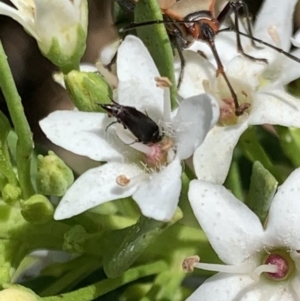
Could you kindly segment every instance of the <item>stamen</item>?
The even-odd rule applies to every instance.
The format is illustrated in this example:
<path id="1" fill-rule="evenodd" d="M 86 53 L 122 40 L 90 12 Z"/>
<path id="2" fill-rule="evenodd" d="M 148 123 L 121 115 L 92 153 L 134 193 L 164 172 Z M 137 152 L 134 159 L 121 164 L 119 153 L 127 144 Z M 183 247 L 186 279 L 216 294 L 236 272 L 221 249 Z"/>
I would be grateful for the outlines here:
<path id="1" fill-rule="evenodd" d="M 196 267 L 203 270 L 219 272 L 237 274 L 245 274 L 250 273 L 252 269 L 252 265 L 248 263 L 246 263 L 238 265 L 231 265 L 213 264 L 203 263 L 199 263 L 194 266 Z"/>
<path id="2" fill-rule="evenodd" d="M 183 267 L 185 271 L 191 271 L 195 268 L 198 268 L 203 270 L 219 272 L 237 274 L 249 274 L 253 270 L 253 266 L 251 263 L 247 262 L 237 265 L 214 264 L 206 263 L 200 263 L 200 258 L 197 256 L 192 256 L 187 258 L 186 258 L 184 262 L 183 263 Z"/>
<path id="3" fill-rule="evenodd" d="M 130 183 L 130 179 L 128 178 L 124 175 L 121 175 L 117 177 L 116 180 L 117 184 L 121 186 L 126 186 Z"/>
<path id="4" fill-rule="evenodd" d="M 275 26 L 270 26 L 268 29 L 268 33 L 274 42 L 277 43 L 279 42 L 279 36 Z"/>
<path id="5" fill-rule="evenodd" d="M 170 89 L 169 89 L 172 85 L 171 81 L 166 77 L 157 77 L 155 78 L 158 87 L 164 88 L 164 102 L 163 117 L 163 121 L 166 122 L 171 122 L 171 108 L 170 93 Z"/>
<path id="6" fill-rule="evenodd" d="M 136 176 L 132 177 L 131 178 L 123 174 L 119 175 L 116 179 L 116 183 L 120 186 L 124 187 L 129 185 L 133 185 L 137 183 L 142 182 L 144 180 L 148 179 L 149 175 L 146 173 L 142 173 Z"/>
<path id="7" fill-rule="evenodd" d="M 265 264 L 257 267 L 250 275 L 253 280 L 258 281 L 261 274 L 264 273 L 275 273 L 279 270 L 278 269 L 277 265 L 269 264 Z"/>
<path id="8" fill-rule="evenodd" d="M 199 263 L 200 259 L 200 257 L 196 255 L 194 256 L 189 257 L 184 260 L 182 265 L 184 272 L 189 273 L 189 272 L 193 272 L 194 268 L 197 263 Z"/>

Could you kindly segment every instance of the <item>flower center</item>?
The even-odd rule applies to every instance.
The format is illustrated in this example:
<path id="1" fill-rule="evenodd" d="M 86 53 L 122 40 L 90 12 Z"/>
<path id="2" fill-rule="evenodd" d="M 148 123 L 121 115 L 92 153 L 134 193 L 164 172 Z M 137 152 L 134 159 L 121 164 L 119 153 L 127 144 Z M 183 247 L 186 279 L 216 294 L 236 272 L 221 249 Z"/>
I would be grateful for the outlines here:
<path id="1" fill-rule="evenodd" d="M 267 264 L 272 264 L 277 266 L 277 271 L 274 273 L 266 273 L 266 275 L 273 279 L 278 280 L 285 278 L 288 272 L 289 268 L 287 261 L 281 256 L 278 254 L 272 254 L 267 258 L 266 263 Z"/>
<path id="2" fill-rule="evenodd" d="M 282 250 L 278 250 L 270 253 L 267 256 L 264 260 L 264 264 L 276 266 L 276 270 L 275 272 L 271 272 L 265 273 L 265 276 L 270 279 L 277 281 L 281 281 L 286 279 L 291 273 L 294 269 L 294 261 L 293 261 L 288 253 Z"/>
<path id="3" fill-rule="evenodd" d="M 233 97 L 228 87 L 223 78 L 220 75 L 215 83 L 216 86 L 211 88 L 212 91 L 210 93 L 214 95 L 219 101 L 220 109 L 220 113 L 219 124 L 225 126 L 234 125 L 238 123 L 240 117 L 236 116 L 236 109 Z M 230 82 L 235 93 L 236 94 L 240 110 L 240 111 L 244 112 L 243 115 L 249 113 L 251 109 L 252 97 L 251 89 L 247 84 L 243 82 L 233 78 L 229 78 Z M 209 87 L 208 90 L 209 93 Z"/>

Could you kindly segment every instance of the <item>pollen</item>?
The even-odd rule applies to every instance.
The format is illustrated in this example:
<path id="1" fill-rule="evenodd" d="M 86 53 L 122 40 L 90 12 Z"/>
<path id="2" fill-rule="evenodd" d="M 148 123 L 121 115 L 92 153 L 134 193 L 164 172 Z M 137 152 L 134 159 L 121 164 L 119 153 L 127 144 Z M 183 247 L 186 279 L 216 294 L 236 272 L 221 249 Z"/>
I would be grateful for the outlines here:
<path id="1" fill-rule="evenodd" d="M 195 265 L 199 263 L 200 261 L 200 257 L 197 255 L 193 255 L 195 256 L 191 256 L 185 259 L 182 264 L 182 269 L 183 267 L 184 272 L 189 273 L 194 271 Z"/>
<path id="2" fill-rule="evenodd" d="M 121 186 L 126 186 L 130 183 L 130 179 L 125 175 L 119 175 L 116 179 L 117 184 Z"/>
<path id="3" fill-rule="evenodd" d="M 155 80 L 156 82 L 156 86 L 162 88 L 168 88 L 172 86 L 172 83 L 169 78 L 165 77 L 156 77 Z"/>
<path id="4" fill-rule="evenodd" d="M 169 151 L 173 148 L 174 144 L 173 140 L 170 138 L 166 137 L 159 143 L 158 143 L 151 145 L 151 152 L 150 152 L 146 155 L 145 160 L 144 160 L 148 167 L 153 168 L 160 167 L 166 165 L 168 161 L 168 155 Z"/>

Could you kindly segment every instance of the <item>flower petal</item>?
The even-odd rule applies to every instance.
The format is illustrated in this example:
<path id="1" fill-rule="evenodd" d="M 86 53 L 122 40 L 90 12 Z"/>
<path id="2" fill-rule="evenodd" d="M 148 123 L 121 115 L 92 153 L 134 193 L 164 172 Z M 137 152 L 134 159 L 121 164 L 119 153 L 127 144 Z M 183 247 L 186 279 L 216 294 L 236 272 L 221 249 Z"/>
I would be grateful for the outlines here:
<path id="1" fill-rule="evenodd" d="M 234 148 L 238 141 L 240 136 L 248 127 L 248 123 L 245 121 L 233 126 L 228 126 L 224 127 L 218 126 L 213 127 L 207 135 L 204 141 L 200 146 L 195 152 L 193 158 L 193 163 L 196 175 L 198 179 L 205 180 L 219 184 L 223 184 L 227 176 L 230 165 L 232 158 Z"/>
<path id="2" fill-rule="evenodd" d="M 296 127 L 300 127 L 300 99 L 294 97 L 284 91 L 284 90 L 275 89 L 273 90 L 269 90 L 264 93 L 258 93 L 254 96 L 251 111 L 249 118 L 249 124 L 255 125 L 268 123 L 269 124 Z"/>
<path id="3" fill-rule="evenodd" d="M 286 85 L 292 81 L 293 81 L 299 78 L 300 77 L 300 73 L 299 62 L 293 60 L 287 57 L 283 57 L 282 61 L 282 65 L 281 76 L 282 85 Z M 300 56 L 300 49 L 298 49 L 296 50 L 291 52 L 291 54 L 299 58 Z"/>
<path id="4" fill-rule="evenodd" d="M 242 56 L 238 56 L 231 60 L 226 67 L 226 72 L 230 78 L 234 78 L 238 81 L 245 83 L 249 86 L 249 90 L 255 90 L 259 84 L 259 76 L 268 66 L 267 64 L 260 62 L 253 62 L 246 58 Z M 255 57 L 260 58 L 269 58 L 270 51 L 260 51 L 260 55 L 256 54 Z M 258 53 L 258 51 L 255 52 Z"/>
<path id="5" fill-rule="evenodd" d="M 37 40 L 39 40 L 39 38 L 34 26 L 33 22 L 30 17 L 22 14 L 17 10 L 8 5 L 7 5 L 2 2 L 0 2 L 0 15 L 4 15 L 9 17 L 13 19 L 23 26 L 25 30 L 29 32 L 29 34 L 35 38 Z"/>
<path id="6" fill-rule="evenodd" d="M 186 98 L 204 93 L 205 93 L 203 86 L 203 81 L 207 80 L 211 82 L 215 80 L 216 74 L 216 70 L 214 66 L 209 62 L 198 54 L 192 51 L 187 50 L 183 52 L 185 60 L 185 65 L 183 73 L 183 79 L 181 83 L 180 88 L 178 92 L 181 97 Z"/>
<path id="7" fill-rule="evenodd" d="M 288 51 L 290 47 L 290 38 L 292 34 L 292 17 L 297 0 L 276 1 L 272 0 L 265 0 L 259 13 L 255 23 L 254 30 L 254 36 L 260 39 L 273 45 L 278 46 Z M 276 34 L 272 36 L 272 31 L 274 32 L 275 29 Z"/>
<path id="8" fill-rule="evenodd" d="M 192 208 L 197 219 L 202 228 L 205 232 L 212 246 L 221 260 L 228 264 L 232 264 L 236 265 L 253 255 L 262 248 L 263 242 L 263 228 L 257 216 L 243 203 L 234 197 L 225 187 L 204 181 L 197 180 L 193 180 L 190 184 L 188 195 Z"/>
<path id="9" fill-rule="evenodd" d="M 280 186 L 273 200 L 269 213 L 268 226 L 267 224 L 266 235 L 268 242 L 271 246 L 275 245 L 276 247 L 285 246 L 290 249 L 299 250 L 300 248 L 300 185 L 299 187 L 300 179 L 300 169 L 298 168 L 287 178 L 283 185 Z"/>
<path id="10" fill-rule="evenodd" d="M 120 46 L 118 51 L 117 62 L 117 70 L 119 82 L 118 91 L 118 101 L 120 104 L 132 106 L 142 111 L 147 109 L 147 112 L 152 119 L 155 116 L 162 116 L 163 108 L 163 89 L 157 87 L 156 84 L 155 78 L 160 76 L 151 56 L 141 40 L 131 35 L 128 35 Z M 133 67 L 133 61 L 136 67 Z"/>
<path id="11" fill-rule="evenodd" d="M 178 202 L 181 189 L 181 178 L 180 178 L 182 170 L 181 164 L 179 160 L 175 159 L 175 160 L 162 170 L 157 173 L 153 173 L 148 181 L 143 182 L 138 188 L 136 192 L 133 194 L 133 198 L 139 206 L 144 216 L 158 220 L 163 221 L 169 221 L 173 216 L 177 207 Z"/>
<path id="12" fill-rule="evenodd" d="M 210 300 L 215 301 L 231 301 L 235 300 L 244 301 L 260 301 L 260 292 L 257 290 L 254 291 L 254 286 L 253 288 L 254 281 L 247 275 L 230 275 L 223 273 L 219 273 L 219 274 L 212 276 L 201 285 L 186 301 L 206 301 Z"/>
<path id="13" fill-rule="evenodd" d="M 99 58 L 103 65 L 107 65 L 111 63 L 117 52 L 121 41 L 122 40 L 118 39 L 108 45 L 105 46 L 100 53 Z"/>
<path id="14" fill-rule="evenodd" d="M 68 190 L 60 202 L 55 212 L 54 219 L 57 220 L 65 219 L 79 214 L 91 208 L 109 201 L 127 197 L 132 195 L 135 191 L 139 182 L 125 186 L 118 185 L 116 181 L 119 176 L 124 175 L 129 179 L 144 174 L 143 170 L 133 164 L 119 163 L 108 163 L 99 167 L 89 170 L 80 176 Z"/>
<path id="15" fill-rule="evenodd" d="M 223 66 L 226 66 L 228 62 L 232 60 L 234 57 L 238 55 L 237 51 L 236 42 L 236 34 L 233 32 L 221 32 L 223 33 L 218 33 L 215 38 L 215 42 L 216 48 L 221 58 L 221 59 Z M 206 58 L 211 64 L 215 66 L 215 69 L 217 66 L 216 61 L 211 50 L 211 49 L 206 42 L 200 41 L 195 41 L 191 47 L 189 47 L 189 50 L 193 50 L 194 52 L 198 52 L 198 51 L 202 54 L 204 54 Z"/>
<path id="16" fill-rule="evenodd" d="M 74 153 L 86 156 L 96 161 L 123 160 L 125 153 L 127 159 L 130 155 L 134 156 L 137 154 L 132 149 L 119 140 L 115 133 L 114 126 L 113 126 L 106 130 L 107 126 L 112 123 L 106 115 L 102 113 L 96 113 L 72 111 L 57 111 L 40 121 L 40 126 L 48 138 L 54 143 Z"/>
<path id="17" fill-rule="evenodd" d="M 182 160 L 189 158 L 194 152 L 197 147 L 202 143 L 208 132 L 215 124 L 218 120 L 220 111 L 218 103 L 211 95 L 205 94 L 201 94 L 188 98 L 181 102 L 176 116 L 173 121 L 174 127 L 176 130 L 177 156 Z"/>
<path id="18" fill-rule="evenodd" d="M 293 278 L 292 278 L 290 283 L 291 287 L 294 291 L 295 295 L 297 296 L 296 300 L 299 300 L 300 298 L 300 285 L 299 287 L 300 279 L 300 253 L 299 253 L 296 251 L 292 251 L 290 254 L 290 255 L 293 260 L 295 264 L 296 271 L 294 274 Z"/>

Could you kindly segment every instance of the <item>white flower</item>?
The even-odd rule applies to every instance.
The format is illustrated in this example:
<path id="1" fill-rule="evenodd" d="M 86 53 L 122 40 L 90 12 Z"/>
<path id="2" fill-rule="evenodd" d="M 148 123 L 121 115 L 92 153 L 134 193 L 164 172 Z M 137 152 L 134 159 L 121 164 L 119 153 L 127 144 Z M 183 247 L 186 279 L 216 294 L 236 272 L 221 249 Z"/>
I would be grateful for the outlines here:
<path id="1" fill-rule="evenodd" d="M 44 54 L 48 54 L 52 47 L 59 47 L 63 54 L 68 57 L 74 55 L 74 52 L 85 49 L 85 39 L 87 32 L 88 15 L 87 10 L 87 0 L 82 0 L 10 0 L 16 8 L 14 8 L 0 1 L 0 15 L 5 15 L 10 17 L 22 25 L 27 32 L 35 38 L 41 50 Z"/>
<path id="2" fill-rule="evenodd" d="M 268 64 L 253 61 L 238 54 L 225 65 L 226 73 L 241 104 L 248 103 L 252 106 L 238 119 L 234 114 L 234 108 L 231 94 L 221 75 L 216 78 L 216 68 L 211 63 L 192 51 L 185 51 L 186 64 L 183 80 L 179 94 L 184 97 L 188 97 L 208 91 L 218 99 L 221 109 L 220 121 L 210 132 L 201 146 L 196 150 L 193 160 L 195 171 L 198 178 L 222 184 L 226 178 L 232 157 L 233 150 L 238 141 L 241 134 L 251 125 L 270 124 L 294 127 L 300 127 L 300 100 L 285 92 L 284 85 L 300 76 L 300 64 L 266 47 L 261 50 L 253 49 L 249 41 L 244 47 L 245 52 L 257 58 L 263 58 L 268 60 Z M 289 0 L 276 3 L 272 0 L 266 0 L 256 22 L 253 35 L 288 51 L 291 44 L 290 40 L 292 24 L 292 14 L 296 0 Z M 222 62 L 224 53 L 226 64 L 226 57 L 232 58 L 232 51 L 237 52 L 232 46 L 234 43 L 234 33 L 219 33 L 217 39 L 217 46 Z M 232 41 L 229 48 L 228 41 Z"/>
<path id="3" fill-rule="evenodd" d="M 227 190 L 222 186 L 204 181 L 195 180 L 190 183 L 189 198 L 195 215 L 206 234 L 210 243 L 219 257 L 227 265 L 219 265 L 200 263 L 195 267 L 221 272 L 206 280 L 187 300 L 191 301 L 205 301 L 209 300 L 220 301 L 258 301 L 262 300 L 299 301 L 300 297 L 300 288 L 299 284 L 300 276 L 300 186 L 300 168 L 293 172 L 279 189 L 274 198 L 269 213 L 266 228 L 264 229 L 259 219 L 247 206 L 237 199 Z"/>
<path id="4" fill-rule="evenodd" d="M 181 188 L 181 181 L 180 177 L 182 172 L 181 160 L 187 159 L 202 142 L 210 128 L 215 124 L 219 115 L 219 108 L 214 98 L 208 95 L 198 95 L 185 100 L 181 103 L 175 116 L 171 116 L 170 108 L 169 89 L 162 90 L 156 86 L 155 78 L 160 75 L 148 51 L 139 39 L 133 36 L 127 36 L 119 49 L 117 59 L 117 70 L 119 82 L 117 93 L 118 102 L 123 105 L 128 105 L 148 114 L 156 123 L 160 124 L 165 133 L 164 139 L 159 143 L 151 145 L 135 142 L 136 138 L 120 124 L 113 125 L 106 129 L 112 122 L 105 113 L 91 113 L 72 111 L 56 111 L 40 122 L 41 128 L 52 142 L 74 153 L 87 156 L 95 161 L 108 161 L 104 165 L 90 170 L 80 176 L 63 197 L 55 213 L 55 219 L 62 219 L 71 217 L 108 201 L 132 196 L 139 206 L 143 215 L 159 220 L 170 220 L 176 209 Z"/>

